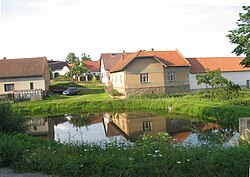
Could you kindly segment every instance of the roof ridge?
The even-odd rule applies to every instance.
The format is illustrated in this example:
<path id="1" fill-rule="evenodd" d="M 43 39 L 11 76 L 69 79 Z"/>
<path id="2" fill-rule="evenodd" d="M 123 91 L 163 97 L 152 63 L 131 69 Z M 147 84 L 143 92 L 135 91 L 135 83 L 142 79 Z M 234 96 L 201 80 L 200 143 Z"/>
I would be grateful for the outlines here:
<path id="1" fill-rule="evenodd" d="M 12 58 L 0 59 L 0 61 L 13 60 L 27 59 L 37 59 L 46 58 L 46 56 L 42 56 L 40 57 L 34 57 L 20 58 Z"/>
<path id="2" fill-rule="evenodd" d="M 244 57 L 240 57 L 237 56 L 233 57 L 187 57 L 187 59 L 207 59 L 210 58 L 208 59 L 213 58 L 246 58 Z"/>
<path id="3" fill-rule="evenodd" d="M 177 48 L 176 49 L 175 51 L 182 57 L 182 60 L 183 58 L 185 62 L 186 61 L 190 67 L 191 65 L 187 59 L 183 56 Z"/>

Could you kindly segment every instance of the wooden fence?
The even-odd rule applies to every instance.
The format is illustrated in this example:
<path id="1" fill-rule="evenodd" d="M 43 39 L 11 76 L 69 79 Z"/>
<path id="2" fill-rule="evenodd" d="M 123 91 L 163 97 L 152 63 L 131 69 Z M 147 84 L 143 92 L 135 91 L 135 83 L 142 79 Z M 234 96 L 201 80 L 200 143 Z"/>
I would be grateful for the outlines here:
<path id="1" fill-rule="evenodd" d="M 42 100 L 44 97 L 45 96 L 44 91 L 40 89 L 35 89 L 37 90 L 15 90 L 14 93 L 14 97 L 13 95 L 14 101 L 19 101 L 34 100 Z"/>

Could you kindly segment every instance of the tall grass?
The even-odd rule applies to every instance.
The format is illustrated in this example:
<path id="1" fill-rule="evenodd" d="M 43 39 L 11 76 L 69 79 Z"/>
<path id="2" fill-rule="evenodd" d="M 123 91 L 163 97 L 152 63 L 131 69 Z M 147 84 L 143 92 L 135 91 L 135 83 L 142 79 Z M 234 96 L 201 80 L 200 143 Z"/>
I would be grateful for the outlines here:
<path id="1" fill-rule="evenodd" d="M 219 176 L 223 177 L 234 176 L 247 176 L 250 162 L 250 144 L 242 144 L 238 147 L 232 147 L 224 148 L 220 146 L 206 147 L 183 147 L 171 145 L 162 141 L 157 141 L 143 140 L 147 142 L 131 145 L 118 145 L 114 143 L 108 144 L 102 148 L 94 144 L 83 144 L 76 146 L 72 144 L 64 145 L 43 139 L 33 138 L 26 135 L 17 135 L 13 136 L 0 134 L 0 167 L 8 166 L 17 170 L 26 171 L 34 171 L 61 176 L 149 176 L 185 176 L 189 177 L 198 176 L 205 176 L 210 177 Z"/>

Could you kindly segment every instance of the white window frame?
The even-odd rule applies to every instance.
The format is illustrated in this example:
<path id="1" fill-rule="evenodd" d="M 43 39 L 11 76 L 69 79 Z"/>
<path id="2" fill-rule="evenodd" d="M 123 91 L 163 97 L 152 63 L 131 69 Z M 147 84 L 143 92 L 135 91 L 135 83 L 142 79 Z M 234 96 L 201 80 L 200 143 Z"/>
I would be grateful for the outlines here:
<path id="1" fill-rule="evenodd" d="M 170 72 L 168 72 L 168 80 L 171 81 L 176 81 L 176 72 L 172 71 Z"/>
<path id="2" fill-rule="evenodd" d="M 140 73 L 140 83 L 148 83 L 149 81 L 149 73 Z"/>
<path id="3" fill-rule="evenodd" d="M 152 122 L 150 121 L 146 121 L 148 122 L 143 122 L 143 131 L 152 131 Z"/>

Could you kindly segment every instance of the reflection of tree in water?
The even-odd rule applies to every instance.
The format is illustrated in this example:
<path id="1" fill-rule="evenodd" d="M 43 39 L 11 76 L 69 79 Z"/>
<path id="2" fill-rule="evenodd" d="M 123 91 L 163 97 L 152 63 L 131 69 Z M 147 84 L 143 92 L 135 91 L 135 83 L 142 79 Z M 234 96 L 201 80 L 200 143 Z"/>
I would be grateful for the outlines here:
<path id="1" fill-rule="evenodd" d="M 192 131 L 197 134 L 198 141 L 205 144 L 210 145 L 221 145 L 229 141 L 235 134 L 235 130 L 228 128 L 223 128 L 219 125 L 217 123 L 205 122 L 201 122 L 203 123 L 196 124 L 192 124 Z"/>
<path id="2" fill-rule="evenodd" d="M 69 123 L 73 124 L 74 126 L 79 128 L 82 127 L 86 127 L 87 129 L 87 126 L 91 124 L 91 119 L 93 119 L 95 115 L 90 113 L 85 113 L 87 114 L 76 115 L 72 115 L 72 117 L 69 121 Z"/>

